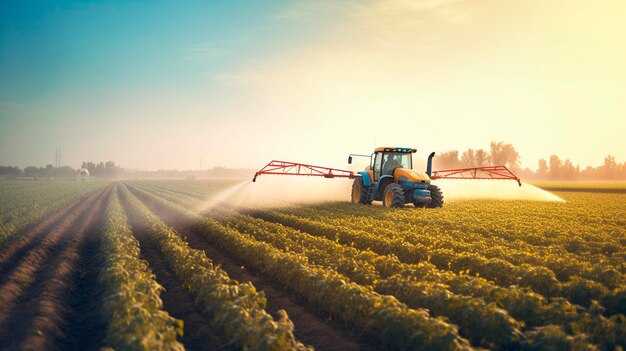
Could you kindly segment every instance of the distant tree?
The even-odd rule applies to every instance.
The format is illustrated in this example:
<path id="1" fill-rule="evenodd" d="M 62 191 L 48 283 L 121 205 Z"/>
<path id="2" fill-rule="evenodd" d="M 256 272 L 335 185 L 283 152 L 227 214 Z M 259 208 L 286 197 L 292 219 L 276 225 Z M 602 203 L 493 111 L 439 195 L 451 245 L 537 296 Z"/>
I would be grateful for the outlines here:
<path id="1" fill-rule="evenodd" d="M 48 177 L 53 177 L 54 175 L 54 166 L 51 164 L 47 164 L 41 173 L 41 176 Z"/>
<path id="2" fill-rule="evenodd" d="M 540 159 L 538 163 L 538 168 L 536 174 L 537 178 L 542 179 L 547 179 L 548 177 L 548 167 L 547 163 L 545 159 Z"/>
<path id="3" fill-rule="evenodd" d="M 18 167 L 4 166 L 0 166 L 0 175 L 17 177 L 23 175 L 23 172 Z"/>
<path id="4" fill-rule="evenodd" d="M 580 176 L 582 179 L 595 180 L 600 178 L 598 175 L 598 169 L 591 166 L 588 166 L 580 172 Z"/>
<path id="5" fill-rule="evenodd" d="M 515 149 L 512 144 L 505 144 L 502 142 L 491 142 L 490 147 L 490 156 L 491 160 L 494 165 L 504 165 L 513 170 L 519 169 L 519 153 Z"/>
<path id="6" fill-rule="evenodd" d="M 77 175 L 77 171 L 71 167 L 67 166 L 63 166 L 56 169 L 55 176 L 60 177 L 74 177 Z"/>
<path id="7" fill-rule="evenodd" d="M 87 162 L 86 165 L 87 166 L 83 168 L 86 168 L 88 170 L 91 175 L 95 175 L 96 169 L 96 164 L 93 162 Z"/>
<path id="8" fill-rule="evenodd" d="M 453 150 L 444 152 L 437 156 L 435 160 L 437 167 L 434 168 L 436 169 L 457 168 L 461 166 L 458 157 L 458 150 Z"/>
<path id="9" fill-rule="evenodd" d="M 476 165 L 475 155 L 474 150 L 470 148 L 470 149 L 466 150 L 461 156 L 460 162 L 463 167 L 475 167 Z"/>
<path id="10" fill-rule="evenodd" d="M 117 177 L 119 168 L 116 166 L 114 161 L 108 161 L 106 162 L 105 163 L 105 171 L 106 177 L 113 178 Z"/>
<path id="11" fill-rule="evenodd" d="M 518 171 L 517 171 L 516 175 L 522 179 L 532 179 L 536 178 L 536 173 L 528 167 L 525 168 Z"/>
<path id="12" fill-rule="evenodd" d="M 94 171 L 97 176 L 102 177 L 106 176 L 105 167 L 104 162 L 98 162 L 98 163 L 96 166 L 95 171 Z"/>
<path id="13" fill-rule="evenodd" d="M 604 158 L 603 171 L 605 179 L 613 179 L 617 178 L 618 172 L 618 165 L 615 160 L 615 156 L 609 155 L 608 156 Z"/>
<path id="14" fill-rule="evenodd" d="M 569 159 L 567 159 L 562 166 L 561 171 L 561 178 L 567 180 L 574 180 L 578 178 L 578 174 L 577 169 L 572 163 Z"/>
<path id="15" fill-rule="evenodd" d="M 33 166 L 28 166 L 24 168 L 24 171 L 27 176 L 37 176 L 41 174 L 40 168 Z"/>
<path id="16" fill-rule="evenodd" d="M 550 179 L 554 180 L 558 180 L 561 179 L 561 171 L 562 163 L 558 156 L 554 155 L 553 154 L 550 158 L 549 165 L 550 163 L 549 171 L 549 175 Z"/>
<path id="17" fill-rule="evenodd" d="M 97 163 L 90 161 L 89 162 L 83 161 L 80 167 L 87 169 L 92 176 L 107 178 L 114 178 L 120 176 L 125 170 L 117 166 L 114 161 L 99 162 Z"/>
<path id="18" fill-rule="evenodd" d="M 477 167 L 486 166 L 489 162 L 489 156 L 487 152 L 483 149 L 479 149 L 475 151 L 474 156 L 475 164 Z"/>

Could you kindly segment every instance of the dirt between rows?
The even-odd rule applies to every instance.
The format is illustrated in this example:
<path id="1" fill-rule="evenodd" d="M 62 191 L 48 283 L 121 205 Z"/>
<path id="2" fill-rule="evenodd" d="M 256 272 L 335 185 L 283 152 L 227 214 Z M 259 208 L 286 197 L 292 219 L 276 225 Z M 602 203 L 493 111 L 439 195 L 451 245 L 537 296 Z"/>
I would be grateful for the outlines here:
<path id="1" fill-rule="evenodd" d="M 98 310 L 99 302 L 90 298 L 79 298 L 85 294 L 93 297 L 96 288 L 95 279 L 98 262 L 93 250 L 97 245 L 100 222 L 106 201 L 111 187 L 105 187 L 81 199 L 52 215 L 8 244 L 2 251 L 0 258 L 0 270 L 3 274 L 0 284 L 0 350 L 30 350 L 87 349 L 87 344 L 97 348 L 101 339 L 100 332 L 91 334 L 87 343 L 79 341 L 81 330 L 101 330 L 98 325 L 100 320 Z M 82 328 L 73 328 L 79 324 Z M 86 282 L 88 286 L 79 285 Z"/>
<path id="2" fill-rule="evenodd" d="M 92 197 L 99 194 L 105 190 L 102 189 L 97 192 L 83 197 L 69 204 L 60 210 L 52 214 L 38 223 L 28 227 L 16 236 L 13 240 L 6 243 L 4 247 L 0 248 L 0 285 L 3 285 L 10 273 L 26 254 L 36 247 L 40 245 L 41 240 L 46 233 L 50 232 L 52 228 L 64 220 L 68 220 L 68 216 L 72 215 L 76 216 L 81 208 L 84 210 L 84 207 L 89 204 L 96 198 Z"/>
<path id="3" fill-rule="evenodd" d="M 238 349 L 218 331 L 213 328 L 209 317 L 203 313 L 202 308 L 196 305 L 194 297 L 182 286 L 168 266 L 161 254 L 150 239 L 150 229 L 140 225 L 133 213 L 129 208 L 126 198 L 122 195 L 122 204 L 124 208 L 133 232 L 140 244 L 142 258 L 147 261 L 156 278 L 157 282 L 166 289 L 161 295 L 165 310 L 173 317 L 184 321 L 184 335 L 179 340 L 187 350 L 234 350 Z"/>
<path id="4" fill-rule="evenodd" d="M 223 270 L 227 272 L 230 277 L 241 282 L 251 282 L 258 290 L 263 291 L 267 299 L 267 311 L 276 316 L 279 309 L 284 309 L 295 326 L 295 336 L 304 343 L 313 346 L 318 350 L 374 350 L 375 343 L 357 334 L 344 325 L 330 319 L 328 315 L 312 309 L 303 301 L 283 287 L 279 282 L 264 279 L 254 270 L 243 265 L 240 261 L 208 243 L 200 234 L 191 229 L 192 225 L 181 220 L 166 210 L 160 208 L 148 198 L 129 185 L 128 189 L 170 226 L 171 226 L 186 239 L 192 248 L 203 250 L 213 262 L 220 265 Z"/>

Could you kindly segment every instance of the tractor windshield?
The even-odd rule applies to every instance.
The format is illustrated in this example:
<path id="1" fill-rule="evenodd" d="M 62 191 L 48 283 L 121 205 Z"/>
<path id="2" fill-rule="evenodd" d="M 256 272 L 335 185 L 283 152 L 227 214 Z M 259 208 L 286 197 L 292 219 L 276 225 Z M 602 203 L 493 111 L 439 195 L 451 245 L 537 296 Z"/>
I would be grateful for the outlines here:
<path id="1" fill-rule="evenodd" d="M 393 170 L 397 168 L 403 168 L 410 169 L 412 168 L 411 159 L 411 153 L 386 152 L 383 156 L 382 169 L 382 175 L 392 175 Z"/>

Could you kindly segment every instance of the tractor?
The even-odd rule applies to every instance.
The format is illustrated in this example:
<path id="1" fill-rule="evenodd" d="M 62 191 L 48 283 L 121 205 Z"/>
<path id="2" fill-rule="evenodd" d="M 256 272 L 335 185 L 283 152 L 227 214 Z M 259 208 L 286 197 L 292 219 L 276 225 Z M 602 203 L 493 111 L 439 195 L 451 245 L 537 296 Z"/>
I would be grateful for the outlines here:
<path id="1" fill-rule="evenodd" d="M 384 206 L 390 208 L 402 207 L 408 203 L 412 203 L 416 207 L 426 207 L 431 208 L 442 207 L 444 202 L 441 188 L 431 183 L 432 160 L 434 152 L 430 154 L 426 172 L 413 169 L 412 155 L 417 150 L 413 148 L 389 147 L 377 147 L 371 155 L 350 154 L 347 162 L 351 165 L 353 156 L 370 157 L 370 165 L 358 173 L 353 182 L 351 195 L 352 203 L 370 204 L 374 201 L 382 201 Z"/>
<path id="2" fill-rule="evenodd" d="M 377 147 L 371 155 L 350 154 L 347 162 L 351 165 L 353 157 L 370 157 L 370 165 L 363 170 L 356 173 L 352 171 L 292 162 L 273 160 L 260 170 L 256 172 L 252 181 L 256 182 L 257 177 L 264 174 L 273 175 L 287 175 L 308 176 L 330 178 L 345 178 L 354 179 L 351 192 L 351 199 L 353 204 L 370 204 L 374 201 L 381 201 L 385 207 L 392 208 L 402 207 L 409 202 L 419 208 L 437 208 L 443 206 L 443 194 L 439 187 L 431 183 L 431 180 L 442 179 L 470 179 L 515 180 L 521 187 L 521 180 L 516 176 L 504 165 L 494 166 L 487 166 L 442 170 L 432 170 L 432 164 L 435 152 L 431 153 L 428 158 L 426 172 L 413 169 L 412 155 L 417 150 L 413 148 L 391 147 Z"/>

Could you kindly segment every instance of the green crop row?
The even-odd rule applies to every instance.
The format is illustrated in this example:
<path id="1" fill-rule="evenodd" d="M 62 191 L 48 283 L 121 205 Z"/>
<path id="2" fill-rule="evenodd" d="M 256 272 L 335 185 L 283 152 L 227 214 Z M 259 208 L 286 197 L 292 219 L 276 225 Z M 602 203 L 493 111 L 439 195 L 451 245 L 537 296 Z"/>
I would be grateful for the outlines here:
<path id="1" fill-rule="evenodd" d="M 150 239 L 156 246 L 177 278 L 187 290 L 195 296 L 196 303 L 204 308 L 206 313 L 211 319 L 213 324 L 245 349 L 258 350 L 303 350 L 308 348 L 296 340 L 293 331 L 293 324 L 288 318 L 285 312 L 281 312 L 281 318 L 277 321 L 265 311 L 266 299 L 262 292 L 257 292 L 251 283 L 239 283 L 231 278 L 221 269 L 213 264 L 203 251 L 190 248 L 187 242 L 155 216 L 135 197 L 122 186 L 122 196 L 128 205 L 130 212 L 150 233 Z"/>
<path id="2" fill-rule="evenodd" d="M 101 311 L 107 324 L 106 337 L 106 345 L 117 350 L 183 350 L 184 348 L 177 340 L 177 335 L 182 335 L 183 329 L 182 321 L 173 318 L 163 311 L 163 304 L 160 295 L 164 288 L 157 283 L 146 261 L 140 259 L 140 247 L 129 226 L 119 200 L 117 192 L 113 192 L 107 206 L 104 229 L 101 238 L 101 251 L 105 262 L 99 275 L 99 281 L 104 290 Z"/>
<path id="3" fill-rule="evenodd" d="M 499 285 L 505 287 L 514 284 L 531 287 L 533 290 L 549 297 L 563 296 L 575 303 L 586 306 L 590 305 L 592 300 L 598 300 L 612 293 L 608 288 L 597 282 L 587 279 L 573 279 L 563 284 L 555 278 L 553 272 L 547 269 L 541 269 L 527 264 L 516 266 L 506 261 L 495 258 L 485 258 L 480 253 L 461 252 L 445 249 L 432 250 L 423 245 L 410 243 L 397 236 L 390 237 L 377 233 L 340 226 L 335 223 L 331 224 L 302 217 L 273 211 L 264 211 L 258 210 L 254 215 L 267 220 L 284 224 L 315 235 L 320 235 L 331 238 L 345 244 L 352 245 L 362 250 L 371 249 L 375 252 L 385 255 L 394 254 L 403 262 L 409 263 L 430 262 L 441 269 L 474 274 L 493 281 Z M 594 269 L 578 272 L 582 275 L 590 275 L 612 287 L 622 286 L 623 275 L 613 269 L 601 270 L 597 276 Z M 581 285 L 585 285 L 586 295 L 578 294 Z"/>
<path id="4" fill-rule="evenodd" d="M 389 237 L 396 237 L 413 244 L 422 245 L 433 251 L 441 251 L 443 260 L 447 260 L 445 253 L 450 251 L 480 254 L 486 258 L 495 258 L 504 260 L 514 265 L 529 264 L 535 266 L 543 266 L 555 272 L 556 277 L 563 281 L 568 281 L 570 276 L 583 274 L 592 279 L 601 281 L 614 287 L 625 281 L 619 271 L 614 268 L 624 261 L 607 259 L 603 254 L 582 255 L 569 252 L 562 246 L 552 246 L 533 245 L 522 240 L 524 236 L 520 235 L 516 238 L 505 238 L 492 234 L 500 232 L 497 227 L 491 228 L 491 234 L 485 235 L 485 225 L 481 226 L 480 232 L 467 223 L 464 230 L 450 228 L 440 223 L 434 225 L 414 223 L 411 213 L 398 213 L 393 217 L 386 217 L 373 220 L 359 216 L 347 214 L 339 215 L 327 209 L 313 208 L 296 208 L 281 208 L 280 213 L 291 214 L 335 226 L 372 232 Z"/>
<path id="5" fill-rule="evenodd" d="M 0 232 L 0 248 L 23 229 L 37 222 L 74 201 L 101 188 L 106 183 L 100 182 L 81 182 L 71 181 L 45 182 L 2 180 L 0 184 Z"/>
<path id="6" fill-rule="evenodd" d="M 515 246 L 542 247 L 570 253 L 593 262 L 611 261 L 613 265 L 623 262 L 626 257 L 626 220 L 622 215 L 626 210 L 626 202 L 620 194 L 581 193 L 565 193 L 566 202 L 473 200 L 468 201 L 451 202 L 436 212 L 403 210 L 395 211 L 387 211 L 377 206 L 363 208 L 346 203 L 325 204 L 324 206 L 306 206 L 305 209 L 313 209 L 325 212 L 332 217 L 365 216 L 374 223 L 386 220 L 396 221 L 396 225 L 410 231 L 435 235 L 444 232 L 449 235 L 460 235 L 460 241 L 472 240 L 481 236 L 485 239 L 493 239 L 502 244 L 507 242 Z"/>

